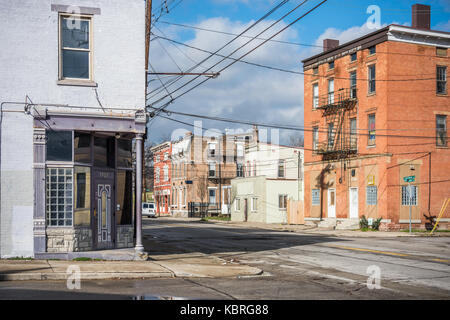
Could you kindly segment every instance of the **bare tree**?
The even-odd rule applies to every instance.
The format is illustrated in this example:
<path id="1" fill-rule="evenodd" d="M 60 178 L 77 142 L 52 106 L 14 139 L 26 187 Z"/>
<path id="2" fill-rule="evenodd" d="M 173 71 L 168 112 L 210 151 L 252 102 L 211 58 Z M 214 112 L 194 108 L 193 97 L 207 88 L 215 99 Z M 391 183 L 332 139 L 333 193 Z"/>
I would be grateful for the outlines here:
<path id="1" fill-rule="evenodd" d="M 144 162 L 143 171 L 145 184 L 145 188 L 150 190 L 153 191 L 154 187 L 154 170 L 153 153 L 151 149 L 155 144 L 151 141 L 147 141 L 145 146 L 144 153 Z"/>
<path id="2" fill-rule="evenodd" d="M 205 216 L 205 209 L 204 211 L 205 205 L 203 204 L 207 203 L 205 201 L 207 198 L 208 191 L 207 186 L 208 186 L 207 177 L 205 176 L 199 176 L 197 180 L 197 195 L 200 199 L 201 202 L 200 207 L 202 218 L 206 217 Z"/>
<path id="3" fill-rule="evenodd" d="M 289 144 L 290 146 L 299 147 L 304 147 L 304 137 L 302 134 L 298 133 L 294 134 L 289 137 Z"/>

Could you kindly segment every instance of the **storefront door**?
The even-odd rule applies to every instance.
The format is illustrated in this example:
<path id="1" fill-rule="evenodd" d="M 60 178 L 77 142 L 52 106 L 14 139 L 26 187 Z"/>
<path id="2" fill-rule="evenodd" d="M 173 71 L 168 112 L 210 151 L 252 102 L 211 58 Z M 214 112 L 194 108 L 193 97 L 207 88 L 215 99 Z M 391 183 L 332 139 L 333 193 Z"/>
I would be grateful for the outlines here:
<path id="1" fill-rule="evenodd" d="M 114 170 L 94 169 L 94 194 L 95 194 L 93 206 L 94 210 L 93 220 L 93 231 L 95 246 L 98 249 L 105 249 L 114 248 L 115 221 L 114 198 L 115 188 Z"/>

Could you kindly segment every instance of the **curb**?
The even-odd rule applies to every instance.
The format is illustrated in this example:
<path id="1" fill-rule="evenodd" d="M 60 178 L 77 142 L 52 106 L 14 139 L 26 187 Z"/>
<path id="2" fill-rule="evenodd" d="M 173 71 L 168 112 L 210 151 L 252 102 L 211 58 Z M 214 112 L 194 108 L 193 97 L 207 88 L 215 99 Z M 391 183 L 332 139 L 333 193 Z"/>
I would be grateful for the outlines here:
<path id="1" fill-rule="evenodd" d="M 81 273 L 80 277 L 84 280 L 107 280 L 112 279 L 139 279 L 162 278 L 173 278 L 176 276 L 170 272 L 153 272 L 131 273 L 112 272 L 110 273 L 87 273 Z M 63 273 L 22 273 L 18 274 L 0 274 L 0 281 L 33 281 L 56 280 L 67 280 L 71 274 Z"/>

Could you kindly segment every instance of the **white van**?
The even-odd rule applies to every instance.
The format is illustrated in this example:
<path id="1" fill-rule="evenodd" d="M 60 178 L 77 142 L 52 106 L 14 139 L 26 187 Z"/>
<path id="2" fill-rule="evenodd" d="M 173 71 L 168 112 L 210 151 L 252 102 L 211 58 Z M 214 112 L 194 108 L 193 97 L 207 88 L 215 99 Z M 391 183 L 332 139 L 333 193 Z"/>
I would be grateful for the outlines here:
<path id="1" fill-rule="evenodd" d="M 151 202 L 143 202 L 142 205 L 142 216 L 152 217 L 155 218 L 156 216 L 156 210 L 155 203 Z"/>

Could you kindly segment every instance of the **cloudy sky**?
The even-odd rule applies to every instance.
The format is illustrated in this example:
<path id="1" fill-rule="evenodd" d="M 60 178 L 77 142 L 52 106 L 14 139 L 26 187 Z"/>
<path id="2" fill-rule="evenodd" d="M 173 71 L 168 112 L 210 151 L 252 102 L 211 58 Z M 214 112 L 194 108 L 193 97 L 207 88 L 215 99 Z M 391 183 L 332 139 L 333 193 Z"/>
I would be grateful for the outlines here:
<path id="1" fill-rule="evenodd" d="M 215 56 L 203 62 L 210 55 L 193 47 L 214 53 L 234 38 L 234 36 L 201 30 L 197 28 L 239 34 L 282 1 L 273 0 L 153 0 L 154 25 L 151 30 L 155 36 L 151 41 L 150 62 L 155 72 L 218 72 L 234 61 Z M 281 72 L 238 62 L 222 71 L 219 77 L 208 81 L 171 103 L 166 110 L 250 121 L 303 127 L 303 75 Z M 393 23 L 411 25 L 411 6 L 418 1 L 340 0 L 329 0 L 280 34 L 270 41 L 253 51 L 241 60 L 272 67 L 302 72 L 301 60 L 320 52 L 323 38 L 339 39 L 342 43 L 374 31 L 368 23 L 372 21 L 373 5 L 378 6 L 380 14 L 380 27 Z M 246 33 L 247 36 L 256 36 L 267 28 L 259 37 L 264 39 L 272 36 L 319 3 L 319 0 L 309 0 L 287 17 L 271 27 L 279 19 L 305 0 L 290 0 L 283 6 Z M 202 76 L 195 80 L 195 76 L 188 76 L 171 83 L 177 77 L 151 76 L 149 87 L 150 94 L 147 103 L 160 107 L 170 100 L 168 93 L 174 98 L 207 78 Z M 149 141 L 157 143 L 186 130 L 193 131 L 193 127 L 156 116 L 149 124 Z M 450 31 L 450 0 L 420 1 L 420 3 L 431 5 L 431 29 Z M 259 39 L 246 44 L 251 39 L 242 36 L 218 52 L 225 57 L 241 46 L 231 57 L 239 58 L 262 43 Z M 202 126 L 206 129 L 216 129 L 223 132 L 227 129 L 249 129 L 249 126 L 214 121 L 202 120 Z M 290 135 L 299 135 L 299 131 L 280 130 L 280 143 L 288 144 Z M 197 119 L 171 114 L 163 114 L 163 116 L 191 124 Z M 192 26 L 198 29 L 184 27 L 179 25 Z"/>

